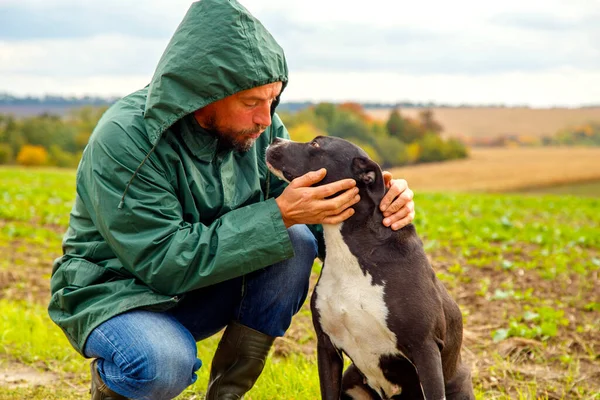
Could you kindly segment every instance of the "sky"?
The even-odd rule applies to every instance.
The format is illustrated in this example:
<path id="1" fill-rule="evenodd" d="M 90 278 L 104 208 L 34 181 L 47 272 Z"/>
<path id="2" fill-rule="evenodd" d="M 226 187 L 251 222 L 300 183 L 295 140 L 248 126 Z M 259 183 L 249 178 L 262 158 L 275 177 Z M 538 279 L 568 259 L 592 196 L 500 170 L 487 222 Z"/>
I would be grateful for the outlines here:
<path id="1" fill-rule="evenodd" d="M 289 65 L 289 83 L 281 101 L 431 102 L 449 104 L 484 104 L 525 105 L 533 107 L 575 107 L 600 103 L 600 0 L 509 0 L 497 1 L 465 0 L 421 0 L 417 1 L 387 0 L 352 1 L 344 0 L 239 0 L 243 5 L 262 22 L 284 49 Z M 0 91 L 15 95 L 123 96 L 148 84 L 164 48 L 192 2 L 179 0 L 0 0 Z"/>

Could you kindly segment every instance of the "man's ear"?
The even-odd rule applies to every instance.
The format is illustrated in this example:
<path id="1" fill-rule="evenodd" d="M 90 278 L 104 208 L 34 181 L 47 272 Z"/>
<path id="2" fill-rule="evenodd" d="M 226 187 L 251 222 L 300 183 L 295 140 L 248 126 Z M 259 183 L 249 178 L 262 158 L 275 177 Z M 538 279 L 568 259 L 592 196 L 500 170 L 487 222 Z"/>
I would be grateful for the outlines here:
<path id="1" fill-rule="evenodd" d="M 352 171 L 355 178 L 358 184 L 362 184 L 369 187 L 376 183 L 379 177 L 381 180 L 381 171 L 377 163 L 367 158 L 361 157 L 355 157 L 352 162 Z"/>

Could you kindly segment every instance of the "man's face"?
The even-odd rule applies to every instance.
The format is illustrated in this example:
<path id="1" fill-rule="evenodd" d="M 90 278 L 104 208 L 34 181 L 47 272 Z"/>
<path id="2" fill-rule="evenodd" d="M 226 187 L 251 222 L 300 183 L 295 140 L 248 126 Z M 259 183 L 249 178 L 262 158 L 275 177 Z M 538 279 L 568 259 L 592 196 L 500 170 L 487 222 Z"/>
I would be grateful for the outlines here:
<path id="1" fill-rule="evenodd" d="M 282 91 L 282 82 L 273 83 L 242 91 L 210 104 L 195 112 L 195 118 L 202 127 L 218 136 L 222 145 L 243 152 L 248 151 L 257 139 L 271 123 L 271 104 Z"/>

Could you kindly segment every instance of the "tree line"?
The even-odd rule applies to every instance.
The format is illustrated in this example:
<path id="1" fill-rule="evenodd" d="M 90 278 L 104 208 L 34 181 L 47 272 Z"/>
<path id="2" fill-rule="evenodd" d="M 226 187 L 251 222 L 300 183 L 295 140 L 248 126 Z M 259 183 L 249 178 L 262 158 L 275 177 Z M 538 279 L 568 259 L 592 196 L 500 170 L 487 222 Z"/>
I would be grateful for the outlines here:
<path id="1" fill-rule="evenodd" d="M 71 110 L 66 116 L 60 116 L 49 114 L 19 118 L 10 115 L 0 114 L 0 164 L 16 164 L 28 166 L 43 166 L 76 167 L 92 132 L 99 119 L 108 106 L 100 107 L 86 106 Z"/>
<path id="2" fill-rule="evenodd" d="M 361 105 L 357 103 L 336 104 L 323 102 L 295 112 L 285 111 L 279 113 L 293 140 L 308 141 L 319 135 L 330 135 L 345 138 L 364 148 L 371 157 L 386 168 L 418 163 L 439 161 L 467 157 L 467 149 L 460 141 L 452 139 L 446 141 L 441 137 L 442 127 L 435 119 L 432 111 L 428 109 L 422 111 L 417 120 L 409 119 L 401 115 L 398 109 L 393 110 L 387 122 L 375 121 L 368 116 Z M 71 109 L 67 115 L 62 116 L 47 114 L 18 118 L 11 115 L 0 114 L 0 164 L 16 164 L 30 166 L 76 167 L 92 132 L 99 119 L 108 107 L 88 106 Z"/>
<path id="3" fill-rule="evenodd" d="M 330 135 L 344 138 L 362 147 L 371 157 L 385 168 L 421 163 L 463 158 L 468 156 L 467 146 L 455 139 L 446 140 L 440 135 L 444 128 L 435 120 L 433 110 L 427 109 L 420 112 L 418 119 L 412 119 L 402 116 L 398 108 L 394 109 L 386 122 L 377 121 L 369 117 L 360 104 L 356 103 L 337 104 L 324 102 L 295 113 L 281 113 L 280 115 L 293 140 L 308 141 L 319 135 Z"/>

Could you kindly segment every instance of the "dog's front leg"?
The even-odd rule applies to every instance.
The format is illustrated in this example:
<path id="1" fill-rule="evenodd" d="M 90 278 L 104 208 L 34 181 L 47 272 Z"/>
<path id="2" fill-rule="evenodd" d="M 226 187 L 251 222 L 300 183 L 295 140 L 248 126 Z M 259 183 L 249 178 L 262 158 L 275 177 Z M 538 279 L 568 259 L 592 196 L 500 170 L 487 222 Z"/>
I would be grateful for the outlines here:
<path id="1" fill-rule="evenodd" d="M 441 356 L 438 346 L 433 340 L 427 340 L 421 348 L 418 348 L 413 351 L 413 362 L 416 367 L 424 397 L 428 400 L 446 400 L 445 393 L 444 380 Z"/>
<path id="2" fill-rule="evenodd" d="M 319 377 L 320 381 L 321 395 L 323 400 L 339 400 L 341 395 L 341 390 L 343 363 L 343 355 L 332 343 L 328 335 L 321 331 L 317 335 L 318 343 L 317 347 L 318 365 Z"/>
<path id="3" fill-rule="evenodd" d="M 335 347 L 327 333 L 322 328 L 319 308 L 317 308 L 319 281 L 311 299 L 311 306 L 313 325 L 317 339 L 317 346 L 318 368 L 322 400 L 339 400 L 341 396 L 342 373 L 343 367 L 343 356 L 340 350 Z"/>

